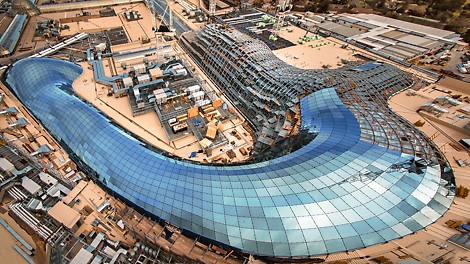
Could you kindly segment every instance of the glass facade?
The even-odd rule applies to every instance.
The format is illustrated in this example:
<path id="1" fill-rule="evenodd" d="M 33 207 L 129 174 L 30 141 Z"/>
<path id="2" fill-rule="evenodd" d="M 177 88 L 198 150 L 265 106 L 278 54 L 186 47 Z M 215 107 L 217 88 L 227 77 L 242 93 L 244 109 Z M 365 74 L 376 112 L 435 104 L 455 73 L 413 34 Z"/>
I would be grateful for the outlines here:
<path id="1" fill-rule="evenodd" d="M 206 25 L 199 30 L 185 33 L 179 39 L 179 44 L 192 59 L 233 103 L 252 125 L 257 137 L 255 147 L 262 148 L 267 144 L 271 148 L 270 139 L 282 141 L 285 137 L 280 128 L 288 121 L 297 120 L 297 104 L 304 96 L 327 87 L 334 88 L 342 101 L 355 116 L 361 129 L 361 139 L 386 148 L 420 157 L 431 163 L 438 163 L 440 158 L 436 153 L 436 147 L 413 125 L 394 113 L 388 106 L 388 97 L 412 86 L 416 79 L 390 64 L 378 62 L 349 62 L 338 69 L 301 69 L 288 64 L 277 57 L 264 42 L 233 28 L 214 23 Z M 231 20 L 237 23 L 237 27 L 241 28 L 238 20 Z"/>
<path id="2" fill-rule="evenodd" d="M 282 257 L 310 256 L 356 249 L 384 242 L 413 233 L 434 222 L 447 211 L 453 200 L 453 191 L 446 188 L 447 182 L 442 179 L 439 165 L 431 165 L 421 159 L 364 141 L 361 137 L 361 128 L 356 118 L 332 88 L 321 89 L 303 98 L 300 103 L 302 128 L 316 134 L 315 139 L 300 149 L 285 156 L 260 163 L 234 166 L 212 166 L 180 161 L 152 151 L 139 141 L 117 127 L 93 107 L 73 95 L 71 84 L 83 71 L 79 66 L 63 61 L 48 59 L 25 59 L 15 63 L 7 72 L 7 82 L 22 102 L 43 124 L 57 140 L 68 147 L 72 152 L 97 173 L 97 179 L 110 189 L 148 212 L 184 229 L 218 242 L 258 255 Z"/>
<path id="3" fill-rule="evenodd" d="M 12 21 L 9 26 L 3 34 L 1 35 L 0 40 L 0 52 L 3 48 L 5 53 L 1 55 L 6 55 L 12 53 L 13 53 L 14 50 L 18 41 L 19 41 L 22 31 L 23 27 L 24 27 L 27 20 L 27 14 L 17 14 Z"/>

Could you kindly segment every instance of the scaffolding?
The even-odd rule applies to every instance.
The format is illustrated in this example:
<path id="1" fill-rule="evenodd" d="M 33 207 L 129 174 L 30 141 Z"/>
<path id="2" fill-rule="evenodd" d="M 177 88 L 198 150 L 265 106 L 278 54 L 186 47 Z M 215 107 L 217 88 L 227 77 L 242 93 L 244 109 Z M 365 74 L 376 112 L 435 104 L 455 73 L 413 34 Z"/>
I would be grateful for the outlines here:
<path id="1" fill-rule="evenodd" d="M 387 100 L 390 96 L 414 85 L 415 81 L 411 76 L 388 64 L 376 62 L 352 62 L 346 66 L 338 69 L 307 70 L 296 68 L 282 61 L 273 54 L 266 44 L 245 34 L 230 26 L 215 24 L 205 25 L 199 32 L 189 32 L 182 35 L 179 41 L 181 46 L 244 116 L 256 133 L 255 147 L 259 149 L 272 147 L 298 131 L 300 99 L 311 93 L 327 87 L 333 87 L 349 109 L 355 116 L 361 128 L 361 139 L 383 147 L 417 156 L 435 163 L 439 163 L 435 148 L 427 137 L 418 131 L 413 125 L 397 115 L 387 107 Z"/>
<path id="2" fill-rule="evenodd" d="M 279 37 L 279 33 L 281 28 L 284 24 L 285 18 L 289 13 L 292 8 L 291 0 L 278 0 L 278 5 L 276 6 L 275 23 L 274 22 L 272 33 L 274 37 L 275 38 Z"/>

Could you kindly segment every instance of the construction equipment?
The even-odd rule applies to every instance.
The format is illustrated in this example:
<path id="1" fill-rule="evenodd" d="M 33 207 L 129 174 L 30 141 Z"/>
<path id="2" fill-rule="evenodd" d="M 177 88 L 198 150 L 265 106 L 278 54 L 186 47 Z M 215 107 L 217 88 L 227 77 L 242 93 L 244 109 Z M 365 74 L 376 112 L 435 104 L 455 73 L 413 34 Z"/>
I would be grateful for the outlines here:
<path id="1" fill-rule="evenodd" d="M 457 228 L 463 224 L 463 222 L 459 220 L 458 221 L 456 220 L 449 220 L 444 223 L 450 228 Z"/>
<path id="2" fill-rule="evenodd" d="M 279 35 L 281 27 L 285 24 L 284 23 L 285 18 L 288 14 L 292 8 L 292 0 L 278 0 L 278 4 L 276 7 L 276 11 L 273 28 L 272 33 L 272 37 L 273 35 L 276 39 Z"/>
<path id="3" fill-rule="evenodd" d="M 173 26 L 172 7 L 174 1 L 167 1 L 167 5 L 162 15 L 159 15 L 156 12 L 154 4 L 155 0 L 146 0 L 147 5 L 151 11 L 152 15 L 152 29 L 155 35 L 156 45 L 156 52 L 158 61 L 161 61 L 163 57 L 163 46 L 165 42 L 164 37 L 173 37 L 176 35 L 176 31 Z M 164 18 L 168 11 L 169 13 L 169 20 L 166 27 L 164 24 Z M 158 22 L 156 19 L 157 15 L 158 15 Z"/>

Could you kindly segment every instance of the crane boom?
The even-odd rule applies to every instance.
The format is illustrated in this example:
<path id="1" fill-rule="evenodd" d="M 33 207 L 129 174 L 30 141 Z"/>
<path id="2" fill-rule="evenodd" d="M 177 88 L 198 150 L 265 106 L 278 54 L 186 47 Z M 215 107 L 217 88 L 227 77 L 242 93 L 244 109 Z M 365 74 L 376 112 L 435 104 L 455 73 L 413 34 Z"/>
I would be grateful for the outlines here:
<path id="1" fill-rule="evenodd" d="M 169 18 L 166 24 L 168 25 L 169 32 L 161 32 L 163 33 L 167 33 L 163 35 L 169 35 L 174 36 L 175 31 L 173 27 L 173 17 L 172 10 L 171 8 L 174 2 L 172 1 L 165 1 L 167 4 L 162 15 L 158 15 L 155 9 L 154 2 L 155 4 L 156 0 L 146 0 L 146 4 L 150 9 L 153 16 L 152 17 L 152 25 L 155 33 L 156 32 L 160 29 L 162 23 L 164 23 L 165 17 L 168 12 Z M 156 20 L 156 16 L 158 16 L 160 20 L 156 21 Z"/>

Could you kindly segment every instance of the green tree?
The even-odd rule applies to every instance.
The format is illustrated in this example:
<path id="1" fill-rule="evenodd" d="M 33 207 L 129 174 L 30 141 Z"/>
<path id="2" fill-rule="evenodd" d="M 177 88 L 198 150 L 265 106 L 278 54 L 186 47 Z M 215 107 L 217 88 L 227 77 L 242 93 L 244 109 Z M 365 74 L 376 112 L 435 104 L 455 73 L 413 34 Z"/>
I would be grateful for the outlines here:
<path id="1" fill-rule="evenodd" d="M 468 43 L 470 43 L 470 29 L 467 29 L 466 33 L 465 33 L 461 35 L 464 41 Z"/>

